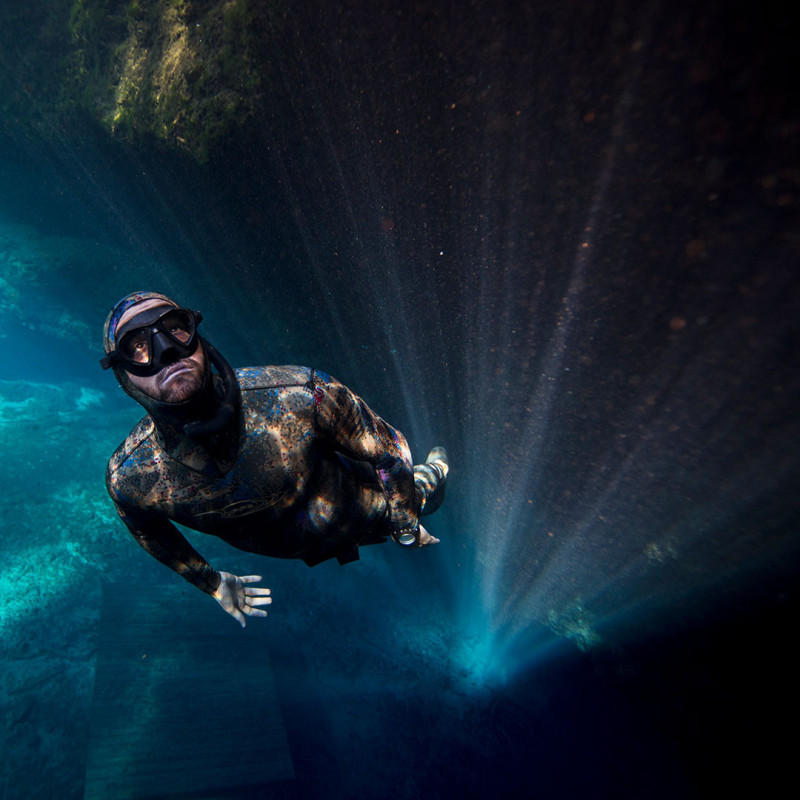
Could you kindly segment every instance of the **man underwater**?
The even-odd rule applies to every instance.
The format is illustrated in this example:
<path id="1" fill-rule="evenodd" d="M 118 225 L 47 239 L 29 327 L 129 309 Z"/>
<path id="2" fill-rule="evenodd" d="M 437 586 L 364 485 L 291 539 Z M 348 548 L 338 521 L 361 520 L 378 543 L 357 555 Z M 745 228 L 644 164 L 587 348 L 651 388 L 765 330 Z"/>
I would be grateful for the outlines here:
<path id="1" fill-rule="evenodd" d="M 442 504 L 449 465 L 444 447 L 433 448 L 425 464 L 413 467 L 406 438 L 371 411 L 360 397 L 322 371 L 296 366 L 264 366 L 233 370 L 219 352 L 196 332 L 202 315 L 181 307 L 167 296 L 150 291 L 128 294 L 113 307 L 105 323 L 103 369 L 112 368 L 123 390 L 148 411 L 110 459 L 106 477 L 107 488 L 121 518 L 143 549 L 218 601 L 244 628 L 247 616 L 267 616 L 261 607 L 272 602 L 269 589 L 247 585 L 261 581 L 261 576 L 237 576 L 213 569 L 169 520 L 220 538 L 241 550 L 274 557 L 303 559 L 310 567 L 335 556 L 341 564 L 358 559 L 358 546 L 383 542 L 389 538 L 410 548 L 439 543 L 419 523 L 419 517 L 433 512 Z"/>

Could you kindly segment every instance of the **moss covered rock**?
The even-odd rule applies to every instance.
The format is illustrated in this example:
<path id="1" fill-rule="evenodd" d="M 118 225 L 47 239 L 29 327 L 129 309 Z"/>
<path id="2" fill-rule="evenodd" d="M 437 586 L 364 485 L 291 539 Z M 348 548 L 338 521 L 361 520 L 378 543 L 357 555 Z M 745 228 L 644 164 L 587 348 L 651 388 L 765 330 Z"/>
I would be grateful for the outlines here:
<path id="1" fill-rule="evenodd" d="M 269 98 L 273 45 L 281 35 L 285 15 L 280 0 L 131 0 L 125 3 L 112 0 L 36 0 L 0 10 L 0 99 L 5 131 L 36 131 L 46 135 L 63 127 L 71 113 L 88 113 L 117 138 L 155 137 L 185 150 L 203 161 L 222 135 L 246 123 Z"/>

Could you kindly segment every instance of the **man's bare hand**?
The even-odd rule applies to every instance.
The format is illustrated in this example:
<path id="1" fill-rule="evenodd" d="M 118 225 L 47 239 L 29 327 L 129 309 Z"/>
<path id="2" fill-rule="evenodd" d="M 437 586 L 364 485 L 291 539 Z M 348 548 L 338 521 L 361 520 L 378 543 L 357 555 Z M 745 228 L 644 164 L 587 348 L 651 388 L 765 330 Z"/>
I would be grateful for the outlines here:
<path id="1" fill-rule="evenodd" d="M 419 534 L 418 547 L 424 547 L 430 545 L 439 543 L 439 539 L 433 536 L 420 524 L 419 530 Z"/>
<path id="2" fill-rule="evenodd" d="M 225 611 L 237 619 L 243 628 L 246 627 L 246 616 L 267 617 L 267 612 L 258 607 L 272 603 L 270 588 L 249 587 L 244 585 L 261 581 L 262 577 L 257 575 L 243 576 L 239 577 L 226 572 L 220 572 L 221 581 L 218 588 L 212 595 Z"/>

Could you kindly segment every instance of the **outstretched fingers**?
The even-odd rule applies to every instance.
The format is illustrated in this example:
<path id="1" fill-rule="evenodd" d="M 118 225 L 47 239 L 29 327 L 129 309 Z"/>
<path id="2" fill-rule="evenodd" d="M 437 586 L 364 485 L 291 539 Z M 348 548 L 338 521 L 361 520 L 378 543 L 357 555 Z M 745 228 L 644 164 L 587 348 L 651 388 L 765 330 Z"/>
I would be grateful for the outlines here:
<path id="1" fill-rule="evenodd" d="M 267 617 L 267 612 L 259 608 L 260 606 L 272 604 L 271 590 L 267 588 L 243 586 L 240 607 L 243 613 L 249 616 Z M 242 584 L 253 583 L 258 582 L 262 580 L 262 576 L 257 575 L 241 576 L 240 580 Z"/>
<path id="2" fill-rule="evenodd" d="M 271 594 L 271 590 L 268 588 L 252 588 L 248 587 L 244 589 L 244 594 L 249 597 L 264 596 L 268 596 Z"/>
<path id="3" fill-rule="evenodd" d="M 243 610 L 248 613 L 248 609 L 252 609 L 260 606 L 272 604 L 272 597 L 248 597 L 245 598 Z M 262 615 L 266 616 L 266 612 L 262 612 Z"/>

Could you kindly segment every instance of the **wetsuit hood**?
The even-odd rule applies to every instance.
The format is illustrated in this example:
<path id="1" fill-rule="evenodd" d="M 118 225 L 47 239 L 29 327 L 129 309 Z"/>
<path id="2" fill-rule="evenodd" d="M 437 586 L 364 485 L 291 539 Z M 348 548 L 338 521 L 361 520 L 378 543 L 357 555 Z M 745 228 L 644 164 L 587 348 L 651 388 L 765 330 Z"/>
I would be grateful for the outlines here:
<path id="1" fill-rule="evenodd" d="M 238 382 L 232 368 L 220 353 L 202 337 L 198 337 L 198 342 L 206 357 L 206 367 L 201 388 L 190 398 L 182 402 L 172 403 L 156 400 L 136 387 L 123 367 L 116 364 L 112 367 L 116 378 L 123 390 L 146 410 L 163 434 L 170 429 L 176 429 L 192 439 L 200 439 L 219 433 L 231 423 L 239 406 L 239 391 Z M 119 300 L 111 310 L 104 325 L 103 338 L 104 351 L 107 356 L 116 349 L 116 334 L 121 319 L 127 310 L 140 303 L 154 299 L 162 301 L 164 305 L 179 307 L 174 301 L 165 295 L 153 292 L 134 292 Z M 212 366 L 217 370 L 216 375 L 212 371 Z"/>

